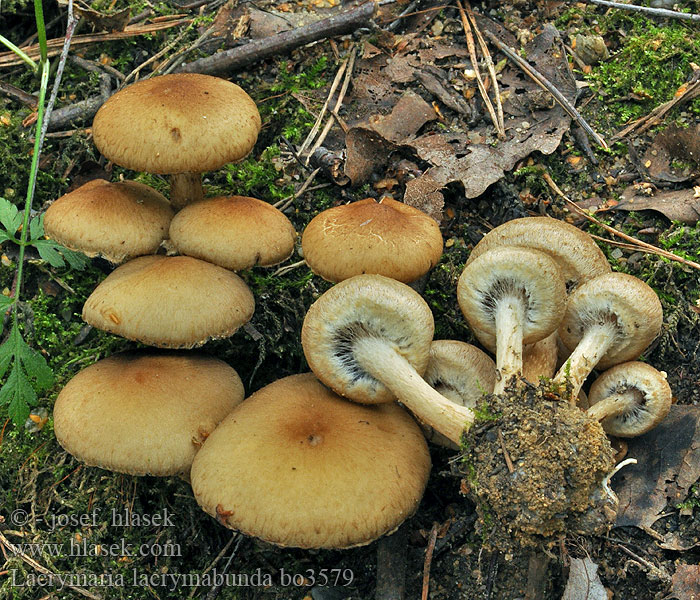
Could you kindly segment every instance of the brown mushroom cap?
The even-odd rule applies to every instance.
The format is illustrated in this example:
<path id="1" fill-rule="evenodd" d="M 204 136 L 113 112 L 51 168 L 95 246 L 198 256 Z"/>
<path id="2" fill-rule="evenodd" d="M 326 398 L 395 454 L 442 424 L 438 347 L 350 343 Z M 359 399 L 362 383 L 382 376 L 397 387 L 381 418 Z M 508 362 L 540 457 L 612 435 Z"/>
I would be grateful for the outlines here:
<path id="1" fill-rule="evenodd" d="M 72 455 L 89 465 L 129 474 L 162 476 L 187 473 L 198 448 L 216 426 L 244 397 L 243 385 L 235 370 L 222 361 L 199 355 L 166 354 L 148 355 L 138 353 L 116 355 L 99 361 L 78 373 L 59 394 L 54 409 L 54 430 L 59 443 Z"/>
<path id="2" fill-rule="evenodd" d="M 394 404 L 361 406 L 342 399 L 320 384 L 312 374 L 301 374 L 278 380 L 255 393 L 232 412 L 209 437 L 196 457 L 192 467 L 191 480 L 196 500 L 204 510 L 226 526 L 278 545 L 308 548 L 345 548 L 366 544 L 395 529 L 416 511 L 426 485 L 430 467 L 430 457 L 420 429 L 405 410 Z"/>
<path id="3" fill-rule="evenodd" d="M 281 211 L 267 203 L 254 198 L 234 196 L 210 198 L 188 205 L 177 213 L 170 226 L 170 238 L 178 252 L 204 260 L 235 271 L 246 269 L 256 265 L 270 266 L 286 260 L 292 253 L 297 233 L 290 221 Z"/>
<path id="4" fill-rule="evenodd" d="M 549 217 L 526 217 L 509 221 L 493 229 L 475 246 L 469 257 L 468 264 L 483 254 L 497 247 L 506 246 L 526 247 L 546 253 L 554 259 L 569 287 L 575 287 L 581 283 L 599 275 L 611 272 L 611 268 L 603 253 L 590 236 L 572 225 Z"/>
<path id="5" fill-rule="evenodd" d="M 590 406 L 586 414 L 596 420 L 600 420 L 607 434 L 619 437 L 633 437 L 641 435 L 656 427 L 667 415 L 672 403 L 672 392 L 665 375 L 646 363 L 634 361 L 617 365 L 606 371 L 592 384 L 588 398 Z"/>
<path id="6" fill-rule="evenodd" d="M 119 165 L 133 170 L 164 174 L 191 172 L 197 173 L 216 169 L 227 163 L 241 160 L 250 152 L 254 145 L 261 126 L 260 116 L 253 100 L 239 86 L 220 78 L 198 74 L 170 74 L 140 81 L 121 90 L 104 103 L 96 115 L 93 124 L 93 135 L 96 146 L 105 157 Z"/>
<path id="7" fill-rule="evenodd" d="M 228 337 L 253 316 L 254 298 L 246 284 L 235 274 L 221 267 L 194 258 L 182 256 L 170 257 L 156 255 L 137 258 L 117 268 L 89 296 L 83 308 L 83 319 L 94 327 L 150 345 L 165 348 L 190 348 L 201 345 L 211 339 Z"/>
<path id="8" fill-rule="evenodd" d="M 353 356 L 353 345 L 359 338 L 376 336 L 383 339 L 411 364 L 420 375 L 427 367 L 434 328 L 432 312 L 418 293 L 398 281 L 380 275 L 359 275 L 341 282 L 322 295 L 310 308 L 305 318 L 301 337 L 305 355 L 310 367 L 319 379 L 338 393 L 361 403 L 380 403 L 394 401 L 394 396 L 388 388 L 358 365 Z"/>
<path id="9" fill-rule="evenodd" d="M 398 201 L 386 198 L 378 202 L 371 198 L 328 209 L 316 216 L 307 226 L 302 237 L 302 246 L 304 258 L 314 272 L 329 281 L 338 282 L 364 273 L 384 275 L 405 283 L 414 281 L 429 271 L 440 259 L 443 247 L 442 235 L 436 222 L 422 211 Z"/>
<path id="10" fill-rule="evenodd" d="M 101 256 L 113 263 L 119 263 L 132 257 L 156 252 L 161 243 L 167 236 L 168 228 L 174 213 L 167 199 L 157 191 L 146 185 L 132 181 L 112 183 L 98 178 L 59 198 L 49 206 L 44 217 L 45 232 L 50 238 L 71 249 L 83 252 L 90 257 Z"/>

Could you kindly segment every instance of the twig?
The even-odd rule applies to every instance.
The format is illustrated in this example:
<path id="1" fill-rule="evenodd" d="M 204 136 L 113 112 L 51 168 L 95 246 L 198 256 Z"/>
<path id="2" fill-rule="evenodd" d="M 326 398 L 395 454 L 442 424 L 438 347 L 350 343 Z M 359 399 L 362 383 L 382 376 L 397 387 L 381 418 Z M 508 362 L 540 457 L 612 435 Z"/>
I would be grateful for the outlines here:
<path id="1" fill-rule="evenodd" d="M 106 73 L 121 81 L 124 81 L 125 77 L 120 71 L 108 65 L 104 65 L 80 57 L 76 55 L 69 55 L 68 60 L 86 70 L 99 73 Z"/>
<path id="2" fill-rule="evenodd" d="M 335 76 L 326 99 L 318 115 L 314 124 L 299 148 L 298 153 L 299 155 L 303 154 L 306 149 L 311 143 L 319 130 L 331 99 L 340 83 L 347 67 L 349 60 L 349 56 L 341 64 Z"/>
<path id="3" fill-rule="evenodd" d="M 225 553 L 228 548 L 234 540 L 237 540 L 235 546 L 222 569 L 223 574 L 227 573 L 233 559 L 236 555 L 239 547 L 243 539 L 242 535 L 238 533 L 234 533 L 222 552 L 217 557 L 208 570 L 213 567 L 216 563 Z M 220 591 L 223 584 L 223 577 L 221 582 L 216 584 L 210 589 L 205 598 L 205 600 L 214 600 Z"/>
<path id="4" fill-rule="evenodd" d="M 555 100 L 567 113 L 571 118 L 575 119 L 584 130 L 604 149 L 608 149 L 608 146 L 604 139 L 596 132 L 592 128 L 570 102 L 554 85 L 535 69 L 526 61 L 519 56 L 516 51 L 501 42 L 495 35 L 488 31 L 485 31 L 485 35 L 509 58 L 513 61 L 536 83 L 541 87 L 552 94 Z"/>
<path id="5" fill-rule="evenodd" d="M 155 32 L 190 23 L 192 19 L 170 18 L 172 19 L 146 25 L 127 26 L 123 31 L 104 33 L 75 35 L 71 43 L 74 48 L 91 44 L 124 39 Z M 1 52 L 0 57 L 0 67 L 16 66 L 22 62 L 13 52 Z M 49 58 L 60 54 L 64 41 L 63 37 L 47 41 Z M 33 59 L 38 59 L 40 54 L 39 44 L 22 49 Z"/>
<path id="6" fill-rule="evenodd" d="M 0 531 L 0 545 L 8 549 L 13 555 L 18 556 L 26 563 L 36 570 L 46 575 L 58 585 L 59 583 L 75 592 L 93 600 L 102 600 L 101 596 L 96 595 L 81 587 L 71 584 L 69 577 L 62 576 L 48 569 L 26 554 L 18 547 L 13 544 Z"/>
<path id="7" fill-rule="evenodd" d="M 691 100 L 700 95 L 700 71 L 695 71 L 694 76 L 695 81 L 683 84 L 679 89 L 671 100 L 657 107 L 647 115 L 638 119 L 612 137 L 613 140 L 621 139 L 629 134 L 633 131 L 638 129 L 638 134 L 642 133 L 660 121 L 671 109 L 680 104 Z"/>
<path id="8" fill-rule="evenodd" d="M 563 193 L 550 176 L 549 173 L 545 172 L 543 178 L 553 192 L 564 200 L 572 210 L 586 219 L 598 225 L 611 234 L 629 242 L 638 250 L 657 255 L 680 263 L 691 267 L 700 270 L 700 264 L 689 260 L 628 235 L 604 223 L 592 216 L 586 211 L 579 207 Z"/>
<path id="9" fill-rule="evenodd" d="M 356 55 L 355 49 L 353 48 L 350 54 L 348 64 L 343 82 L 333 109 L 332 110 L 336 112 L 340 109 L 352 77 Z M 327 121 L 321 133 L 309 151 L 306 160 L 307 164 L 310 160 L 310 158 L 317 149 L 322 145 L 331 129 L 334 120 L 331 116 Z"/>
<path id="10" fill-rule="evenodd" d="M 376 9 L 376 3 L 369 1 L 333 16 L 302 27 L 296 28 L 267 38 L 263 38 L 189 63 L 176 70 L 180 72 L 192 72 L 216 75 L 226 74 L 274 55 L 287 53 L 296 48 L 323 39 L 349 33 L 370 23 Z"/>
<path id="11" fill-rule="evenodd" d="M 408 537 L 408 528 L 404 523 L 396 532 L 380 539 L 377 545 L 377 570 L 375 596 L 374 600 L 403 600 L 405 596 L 405 584 Z"/>
<path id="12" fill-rule="evenodd" d="M 505 139 L 505 132 L 501 130 L 498 118 L 495 110 L 486 90 L 486 88 L 480 73 L 476 52 L 476 49 L 470 26 L 463 6 L 459 0 L 457 0 L 457 5 L 459 9 L 461 19 L 466 39 L 471 61 L 475 74 L 479 91 L 482 98 L 486 106 L 494 126 L 500 139 Z"/>
<path id="13" fill-rule="evenodd" d="M 384 28 L 388 31 L 392 31 L 397 28 L 400 23 L 401 19 L 408 16 L 419 5 L 419 0 L 414 0 L 398 15 Z"/>
<path id="14" fill-rule="evenodd" d="M 471 6 L 468 0 L 464 0 L 464 7 L 470 22 L 474 30 L 487 66 L 490 75 L 492 80 L 498 120 L 499 132 L 503 140 L 505 137 L 505 130 L 503 109 L 500 94 L 497 76 L 491 55 L 487 45 L 477 25 L 476 19 Z"/>
<path id="15" fill-rule="evenodd" d="M 430 572 L 433 553 L 437 538 L 438 530 L 438 523 L 435 523 L 431 530 L 424 562 L 422 589 L 422 593 L 421 600 L 427 600 L 429 592 Z"/>
<path id="16" fill-rule="evenodd" d="M 281 267 L 275 271 L 272 275 L 275 276 L 280 276 L 292 271 L 298 267 L 302 266 L 306 264 L 306 260 L 302 260 L 285 266 Z"/>
<path id="17" fill-rule="evenodd" d="M 281 212 L 286 208 L 296 199 L 305 193 L 316 176 L 321 170 L 320 167 L 311 172 L 299 190 L 300 191 L 295 191 L 292 195 L 279 201 L 273 205 L 274 208 L 278 208 Z"/>
<path id="18" fill-rule="evenodd" d="M 599 5 L 615 8 L 645 13 L 657 16 L 680 19 L 687 20 L 700 21 L 700 15 L 698 14 L 686 13 L 665 9 L 656 8 L 623 3 L 616 2 L 605 0 L 587 0 L 588 2 Z"/>
<path id="19" fill-rule="evenodd" d="M 13 85 L 6 82 L 0 81 L 0 92 L 1 92 L 27 106 L 33 110 L 37 109 L 38 99 L 35 95 L 28 93 L 21 89 Z"/>
<path id="20" fill-rule="evenodd" d="M 506 447 L 504 438 L 500 427 L 497 431 L 499 441 L 508 470 L 511 475 L 514 471 L 514 467 L 510 456 Z"/>
<path id="21" fill-rule="evenodd" d="M 172 48 L 180 42 L 185 35 L 189 32 L 192 27 L 192 23 L 190 23 L 177 37 L 155 54 L 132 70 L 124 79 L 122 85 L 125 85 L 139 74 L 142 69 L 151 64 L 167 53 Z"/>

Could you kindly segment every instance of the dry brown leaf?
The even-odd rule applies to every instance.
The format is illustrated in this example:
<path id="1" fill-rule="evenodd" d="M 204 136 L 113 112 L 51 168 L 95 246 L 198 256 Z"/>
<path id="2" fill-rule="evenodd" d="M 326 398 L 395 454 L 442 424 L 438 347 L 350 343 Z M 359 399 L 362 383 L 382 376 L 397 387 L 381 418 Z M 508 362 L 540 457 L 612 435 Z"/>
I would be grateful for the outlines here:
<path id="1" fill-rule="evenodd" d="M 130 19 L 130 8 L 126 8 L 112 14 L 108 14 L 94 10 L 84 2 L 75 1 L 73 8 L 77 15 L 93 26 L 96 31 L 123 31 L 126 27 Z M 58 5 L 67 5 L 67 1 L 59 0 Z"/>
<path id="2" fill-rule="evenodd" d="M 677 600 L 700 600 L 700 565 L 686 565 L 680 564 L 677 568 L 672 578 L 672 583 L 670 593 L 666 598 L 674 598 Z"/>
<path id="3" fill-rule="evenodd" d="M 597 573 L 598 565 L 589 558 L 580 559 L 576 558 L 572 558 L 570 567 L 569 576 L 562 600 L 608 600 L 608 594 Z"/>
<path id="4" fill-rule="evenodd" d="M 631 185 L 622 193 L 622 201 L 610 209 L 615 210 L 630 211 L 653 210 L 662 214 L 670 220 L 677 221 L 692 225 L 700 221 L 700 198 L 696 197 L 694 188 L 663 192 L 658 192 L 652 196 L 639 194 L 637 189 Z"/>
<path id="5" fill-rule="evenodd" d="M 637 458 L 638 464 L 625 467 L 613 478 L 614 489 L 620 501 L 615 527 L 634 526 L 648 531 L 661 516 L 669 502 L 673 507 L 685 500 L 690 488 L 700 477 L 700 407 L 674 405 L 665 420 L 649 433 L 629 440 L 627 457 Z M 667 544 L 673 545 L 674 539 L 669 537 Z"/>

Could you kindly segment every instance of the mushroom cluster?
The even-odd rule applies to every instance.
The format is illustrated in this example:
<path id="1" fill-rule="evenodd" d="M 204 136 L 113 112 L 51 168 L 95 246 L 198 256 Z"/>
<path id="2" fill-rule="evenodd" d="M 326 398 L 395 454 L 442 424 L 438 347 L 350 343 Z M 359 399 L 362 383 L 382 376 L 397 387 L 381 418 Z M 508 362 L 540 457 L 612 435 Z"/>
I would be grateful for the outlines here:
<path id="1" fill-rule="evenodd" d="M 127 168 L 172 175 L 171 201 L 152 188 L 134 181 L 92 181 L 55 201 L 47 210 L 44 222 L 46 234 L 67 246 L 118 265 L 90 295 L 83 308 L 83 318 L 89 325 L 144 344 L 168 350 L 193 349 L 211 340 L 230 336 L 253 316 L 255 301 L 247 284 L 234 272 L 256 265 L 271 265 L 286 259 L 291 253 L 297 233 L 284 214 L 261 200 L 236 196 L 204 199 L 199 173 L 245 157 L 251 152 L 262 123 L 254 102 L 240 87 L 222 79 L 200 75 L 172 75 L 143 80 L 115 94 L 100 108 L 92 128 L 97 147 L 107 158 Z M 163 475 L 177 473 L 187 475 L 196 449 L 219 422 L 244 397 L 243 386 L 231 366 L 198 354 L 141 352 L 107 358 L 79 373 L 60 393 L 55 410 L 56 434 L 61 445 L 86 462 L 129 473 Z M 126 448 L 124 440 L 138 439 L 139 428 L 159 433 L 168 428 L 169 444 L 143 434 L 138 450 Z M 117 426 L 108 418 L 106 428 L 96 422 L 90 429 L 100 435 L 100 444 L 90 443 L 86 424 L 113 411 L 119 416 Z M 169 237 L 180 256 L 157 253 Z"/>
<path id="2" fill-rule="evenodd" d="M 672 397 L 664 376 L 650 367 L 643 374 L 625 366 L 623 376 L 596 387 L 606 390 L 605 396 L 591 393 L 591 406 L 585 414 L 574 402 L 587 375 L 598 365 L 606 367 L 637 358 L 659 332 L 662 318 L 660 301 L 647 285 L 631 276 L 611 272 L 610 266 L 591 238 L 574 227 L 548 218 L 518 219 L 492 231 L 476 247 L 458 282 L 459 305 L 479 341 L 496 355 L 496 363 L 475 375 L 462 366 L 451 372 L 448 363 L 459 363 L 460 342 L 433 342 L 432 312 L 417 292 L 384 275 L 359 275 L 343 280 L 320 297 L 309 309 L 302 330 L 302 344 L 310 367 L 323 382 L 338 393 L 361 403 L 380 403 L 396 398 L 414 413 L 435 438 L 459 447 L 464 431 L 476 421 L 475 406 L 482 394 L 492 392 L 520 410 L 526 389 L 537 389 L 521 378 L 525 372 L 531 381 L 554 375 L 552 389 L 562 389 L 565 401 L 551 401 L 549 390 L 532 399 L 531 406 L 545 404 L 552 413 L 545 423 L 550 429 L 553 421 L 570 424 L 559 429 L 558 442 L 547 444 L 561 460 L 556 471 L 561 475 L 562 491 L 553 502 L 522 501 L 532 517 L 517 526 L 525 536 L 539 529 L 553 534 L 568 527 L 599 527 L 608 520 L 589 517 L 591 510 L 610 514 L 609 498 L 602 496 L 602 480 L 612 468 L 612 452 L 603 430 L 618 436 L 641 435 L 667 414 Z M 537 493 L 545 495 L 554 478 L 551 462 L 539 460 L 536 484 L 526 456 L 519 456 L 520 474 Z M 546 511 L 575 515 L 543 526 Z M 558 344 L 564 349 L 563 365 L 555 376 Z M 524 411 L 517 417 L 547 436 Z M 529 452 L 540 457 L 544 454 L 533 446 Z M 488 365 L 482 358 L 465 360 Z M 654 387 L 646 381 L 656 374 Z M 512 496 L 502 506 L 513 506 Z"/>

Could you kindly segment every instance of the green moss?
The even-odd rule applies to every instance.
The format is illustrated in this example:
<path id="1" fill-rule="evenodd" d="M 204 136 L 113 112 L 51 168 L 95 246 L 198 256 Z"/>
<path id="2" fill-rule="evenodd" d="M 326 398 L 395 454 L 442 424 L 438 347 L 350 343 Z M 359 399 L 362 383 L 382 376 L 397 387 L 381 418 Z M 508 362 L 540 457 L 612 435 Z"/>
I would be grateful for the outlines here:
<path id="1" fill-rule="evenodd" d="M 603 33 L 617 31 L 622 26 L 629 33 L 623 47 L 612 60 L 606 61 L 594 68 L 587 78 L 604 103 L 604 111 L 619 125 L 647 114 L 656 106 L 671 99 L 680 85 L 684 83 L 692 69 L 691 64 L 700 54 L 700 40 L 692 29 L 682 23 L 672 22 L 659 26 L 654 22 L 638 15 L 625 17 L 622 25 L 617 18 L 608 18 L 602 22 Z M 697 110 L 697 102 L 692 105 Z M 623 11 L 611 11 L 618 14 Z"/>

